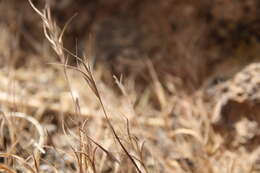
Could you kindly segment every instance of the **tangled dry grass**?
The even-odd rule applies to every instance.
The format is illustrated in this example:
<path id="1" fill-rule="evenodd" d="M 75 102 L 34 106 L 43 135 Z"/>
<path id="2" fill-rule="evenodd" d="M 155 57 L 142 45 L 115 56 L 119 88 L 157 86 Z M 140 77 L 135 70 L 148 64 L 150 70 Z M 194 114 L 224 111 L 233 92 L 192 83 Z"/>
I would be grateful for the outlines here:
<path id="1" fill-rule="evenodd" d="M 61 29 L 56 23 L 48 6 L 41 11 L 29 0 L 30 5 L 42 21 L 44 34 L 59 59 L 54 62 L 49 58 L 47 64 L 35 57 L 31 57 L 30 63 L 18 69 L 5 65 L 0 73 L 1 84 L 0 89 L 1 112 L 0 127 L 0 170 L 11 173 L 18 172 L 65 172 L 116 173 L 135 172 L 144 173 L 163 172 L 167 173 L 178 172 L 210 173 L 225 172 L 243 173 L 259 172 L 260 149 L 259 144 L 259 90 L 259 63 L 251 64 L 225 82 L 212 86 L 202 87 L 191 94 L 180 89 L 182 85 L 181 79 L 165 74 L 166 81 L 162 82 L 153 62 L 149 60 L 139 60 L 143 63 L 141 72 L 149 75 L 151 80 L 140 92 L 133 76 L 129 75 L 126 79 L 114 76 L 114 86 L 109 84 L 107 76 L 109 72 L 104 64 L 97 64 L 93 68 L 93 58 L 92 54 L 80 57 L 77 52 L 73 53 L 63 47 L 63 37 L 69 22 Z M 11 56 L 11 49 L 4 57 Z M 42 57 L 52 56 L 50 52 Z M 138 62 L 132 66 L 138 68 Z M 7 40 L 2 42 L 10 42 L 13 40 Z M 6 32 L 3 28 L 0 32 Z"/>

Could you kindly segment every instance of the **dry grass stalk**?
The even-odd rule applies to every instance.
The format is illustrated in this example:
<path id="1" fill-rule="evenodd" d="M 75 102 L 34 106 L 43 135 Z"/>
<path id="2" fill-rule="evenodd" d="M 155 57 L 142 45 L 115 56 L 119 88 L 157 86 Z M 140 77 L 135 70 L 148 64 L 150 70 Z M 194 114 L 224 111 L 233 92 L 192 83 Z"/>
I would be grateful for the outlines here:
<path id="1" fill-rule="evenodd" d="M 88 63 L 87 63 L 76 55 L 73 55 L 77 62 L 78 66 L 76 67 L 67 65 L 67 59 L 64 51 L 62 39 L 65 30 L 67 25 L 66 24 L 62 31 L 61 31 L 53 20 L 51 16 L 50 9 L 47 5 L 43 11 L 38 10 L 30 0 L 28 0 L 30 4 L 35 11 L 41 18 L 43 20 L 43 24 L 44 32 L 45 36 L 51 44 L 53 49 L 57 54 L 61 62 L 64 67 L 64 72 L 67 79 L 66 68 L 75 70 L 80 73 L 86 82 L 98 99 L 104 114 L 107 123 L 118 143 L 123 151 L 130 160 L 137 171 L 137 172 L 142 173 L 141 169 L 139 167 L 136 162 L 136 159 L 131 155 L 126 147 L 122 142 L 110 120 L 106 110 L 99 91 L 95 81 L 90 67 Z M 77 152 L 75 150 L 75 154 L 77 158 L 79 167 L 79 173 L 83 172 L 83 162 L 84 156 L 88 159 L 88 155 L 83 152 Z M 76 112 L 80 113 L 80 107 L 78 106 L 78 102 L 77 98 L 74 102 L 76 107 Z M 95 144 L 104 151 L 106 150 L 96 143 Z M 92 165 L 92 169 L 95 173 L 96 169 Z M 94 164 L 94 159 L 90 160 L 92 164 Z M 81 143 L 83 139 L 80 136 Z M 94 151 L 93 157 L 96 155 Z M 138 160 L 141 162 L 143 160 Z"/>
<path id="2" fill-rule="evenodd" d="M 26 160 L 16 155 L 12 154 L 4 153 L 0 153 L 0 157 L 5 158 L 11 158 L 17 161 L 23 165 L 26 169 L 32 173 L 37 173 L 37 171 L 29 164 L 28 164 Z"/>
<path id="3" fill-rule="evenodd" d="M 34 148 L 33 158 L 35 165 L 36 169 L 39 165 L 40 161 L 40 156 L 41 154 L 45 154 L 45 150 L 43 148 L 44 145 L 46 140 L 46 136 L 43 128 L 39 122 L 34 118 L 30 116 L 20 112 L 16 112 L 6 113 L 6 114 L 2 112 L 2 120 L 1 129 L 5 128 L 4 127 L 4 125 L 6 122 L 10 133 L 10 137 L 12 146 L 10 148 L 8 152 L 10 153 L 15 152 L 15 147 L 19 141 L 15 136 L 18 136 L 19 139 L 19 133 L 18 135 L 14 135 L 17 134 L 16 130 L 14 130 L 18 128 L 12 123 L 11 118 L 17 118 L 26 120 L 28 122 L 34 126 L 39 135 L 39 141 L 31 139 L 31 141 L 28 141 L 31 146 L 32 143 L 32 145 L 35 149 Z M 4 132 L 5 131 L 1 130 L 1 133 L 4 134 Z M 15 154 L 11 156 L 16 156 Z"/>
<path id="4" fill-rule="evenodd" d="M 34 144 L 34 148 L 35 146 L 37 150 L 44 154 L 45 152 L 43 148 L 44 144 L 46 139 L 45 140 L 46 136 L 44 130 L 40 123 L 34 118 L 33 117 L 20 112 L 13 112 L 9 114 L 5 114 L 6 116 L 6 118 L 12 117 L 19 118 L 26 120 L 35 126 L 37 131 L 39 134 L 39 138 L 38 142 L 33 142 Z"/>
<path id="5" fill-rule="evenodd" d="M 0 172 L 2 170 L 7 172 L 10 173 L 17 173 L 15 171 L 2 164 L 0 164 Z"/>
<path id="6" fill-rule="evenodd" d="M 156 93 L 157 96 L 160 103 L 161 108 L 162 110 L 165 109 L 167 102 L 164 89 L 163 89 L 162 85 L 159 80 L 158 77 L 158 76 L 151 61 L 149 60 L 148 59 L 147 63 L 149 71 L 153 81 Z"/>

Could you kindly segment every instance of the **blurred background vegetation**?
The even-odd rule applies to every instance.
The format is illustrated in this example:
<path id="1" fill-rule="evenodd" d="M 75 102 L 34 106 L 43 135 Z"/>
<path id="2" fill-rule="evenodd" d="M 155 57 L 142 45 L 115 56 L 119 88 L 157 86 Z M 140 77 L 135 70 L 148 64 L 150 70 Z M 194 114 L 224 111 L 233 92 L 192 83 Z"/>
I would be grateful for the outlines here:
<path id="1" fill-rule="evenodd" d="M 260 0 L 114 0 L 32 0 L 37 9 L 44 9 L 46 2 L 50 4 L 52 18 L 61 29 L 76 14 L 67 27 L 63 39 L 65 48 L 81 57 L 86 55 L 89 59 L 90 65 L 94 66 L 93 72 L 99 91 L 112 123 L 128 150 L 142 157 L 153 172 L 192 172 L 196 173 L 231 172 L 259 172 L 260 154 L 259 102 L 255 103 L 255 98 L 259 98 L 259 64 L 239 73 L 242 68 L 249 64 L 260 60 Z M 96 93 L 89 88 L 78 72 L 68 69 L 65 78 L 64 71 L 57 64 L 59 59 L 44 35 L 41 18 L 31 7 L 27 0 L 0 0 L 0 115 L 15 112 L 24 112 L 39 121 L 41 126 L 49 132 L 46 136 L 46 146 L 54 146 L 55 150 L 40 156 L 65 172 L 74 172 L 81 163 L 76 152 L 80 151 L 79 155 L 87 150 L 91 152 L 89 156 L 95 158 L 99 172 L 134 172 L 133 166 L 121 151 L 114 139 L 104 118 L 102 107 L 96 99 Z M 0 151 L 14 154 L 27 159 L 35 147 L 31 141 L 38 135 L 28 122 L 6 124 L 0 116 Z M 92 143 L 91 137 L 113 153 L 117 153 L 123 164 L 116 165 L 114 157 L 107 153 L 93 147 L 93 151 L 81 146 L 81 140 L 86 140 L 87 145 Z M 75 154 L 75 159 L 65 160 L 63 152 L 59 153 L 59 148 L 70 154 Z M 213 86 L 232 77 L 235 73 L 239 74 L 234 83 L 230 80 L 222 85 Z M 87 128 L 86 138 L 81 138 L 81 128 Z M 71 57 L 69 65 L 76 65 L 75 57 Z M 217 116 L 221 116 L 219 123 L 211 122 Z M 43 168 L 47 164 L 41 162 L 41 169 L 51 170 L 54 168 Z M 72 133 L 67 135 L 64 129 L 66 125 Z M 115 83 L 114 75 L 119 78 Z M 11 137 L 17 135 L 17 140 Z M 245 100 L 241 104 L 241 97 Z M 78 134 L 78 138 L 71 134 Z M 52 32 L 58 32 L 55 28 Z M 2 170 L 4 165 L 0 164 Z"/>
<path id="2" fill-rule="evenodd" d="M 195 0 L 171 0 L 155 1 L 145 0 L 141 1 L 137 0 L 51 0 L 50 2 L 53 15 L 61 28 L 74 14 L 78 14 L 72 21 L 64 36 L 65 47 L 74 52 L 89 55 L 89 35 L 93 38 L 91 43 L 94 53 L 95 61 L 105 63 L 111 68 L 113 74 L 121 74 L 136 73 L 136 76 L 144 81 L 148 81 L 146 73 L 138 73 L 146 69 L 142 63 L 145 58 L 149 58 L 154 62 L 156 71 L 160 74 L 169 74 L 180 78 L 185 86 L 192 90 L 198 88 L 209 78 L 228 76 L 250 62 L 259 60 L 260 48 L 260 1 L 256 0 Z M 25 65 L 30 54 L 45 56 L 44 63 L 49 55 L 49 46 L 43 35 L 41 21 L 31 8 L 27 1 L 13 0 L 0 0 L 0 51 L 1 65 L 10 60 L 16 68 Z M 44 8 L 45 1 L 34 1 L 37 7 Z M 159 80 L 164 80 L 165 75 L 161 75 Z"/>

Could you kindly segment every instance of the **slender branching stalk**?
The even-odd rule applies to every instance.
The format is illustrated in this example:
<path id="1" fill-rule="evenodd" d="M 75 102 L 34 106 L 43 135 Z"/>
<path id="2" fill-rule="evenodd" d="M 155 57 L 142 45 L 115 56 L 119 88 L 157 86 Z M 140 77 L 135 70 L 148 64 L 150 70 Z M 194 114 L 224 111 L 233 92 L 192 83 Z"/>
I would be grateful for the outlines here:
<path id="1" fill-rule="evenodd" d="M 79 57 L 77 55 L 73 55 L 74 58 L 76 58 L 78 66 L 76 67 L 68 65 L 66 55 L 64 50 L 62 38 L 65 30 L 68 25 L 69 21 L 62 30 L 57 26 L 56 22 L 52 19 L 50 9 L 48 5 L 48 3 L 45 8 L 42 12 L 35 7 L 31 0 L 28 0 L 31 6 L 35 11 L 41 18 L 43 22 L 43 28 L 45 36 L 52 46 L 52 47 L 58 56 L 62 65 L 66 68 L 72 69 L 82 74 L 82 76 L 97 98 L 100 104 L 105 117 L 106 121 L 114 136 L 121 148 L 130 160 L 136 169 L 139 173 L 143 173 L 142 172 L 139 168 L 134 158 L 129 152 L 120 139 L 111 122 L 109 118 L 108 114 L 106 110 L 99 91 L 92 73 L 90 65 L 86 62 L 84 61 L 86 58 L 83 60 Z M 65 69 L 64 71 L 66 76 L 67 76 L 66 71 Z"/>

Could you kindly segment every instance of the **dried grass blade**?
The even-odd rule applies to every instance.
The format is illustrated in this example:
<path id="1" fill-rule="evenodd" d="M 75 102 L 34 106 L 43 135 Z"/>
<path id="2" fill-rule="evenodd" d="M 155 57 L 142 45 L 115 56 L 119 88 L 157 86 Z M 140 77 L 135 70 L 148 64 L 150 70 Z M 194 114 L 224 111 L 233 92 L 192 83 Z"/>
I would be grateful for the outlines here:
<path id="1" fill-rule="evenodd" d="M 0 173 L 2 169 L 3 170 L 10 173 L 16 173 L 16 171 L 15 171 L 10 168 L 9 168 L 6 166 L 2 164 L 0 164 Z"/>

